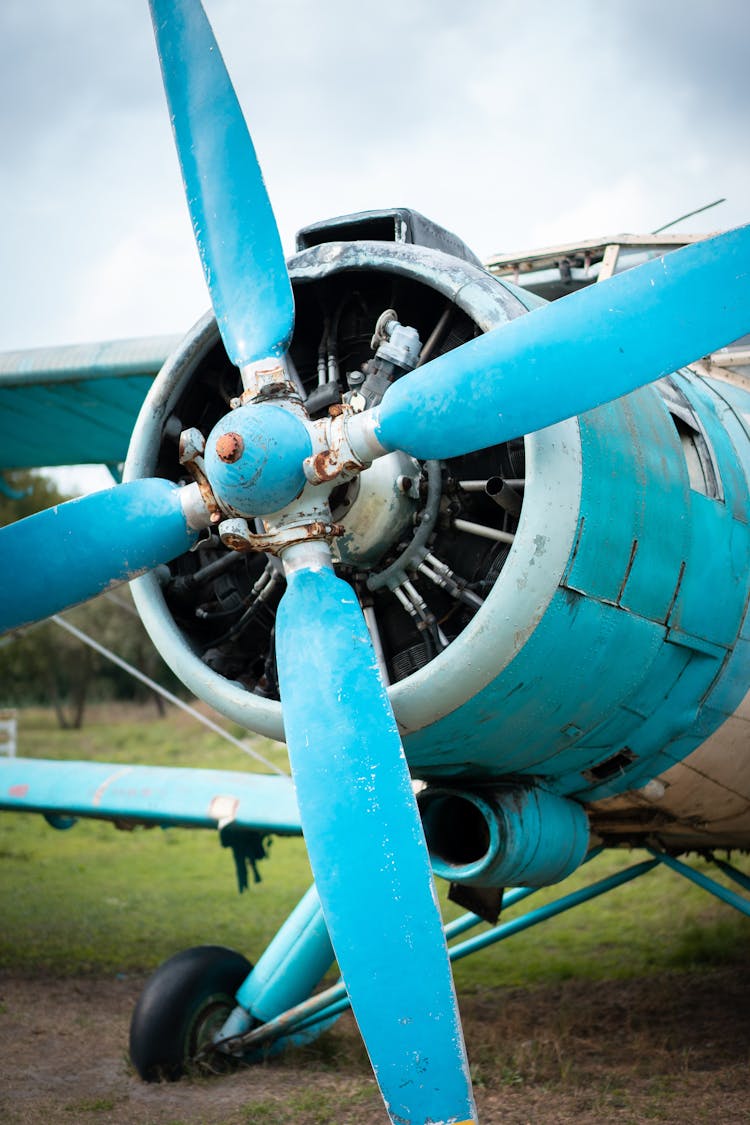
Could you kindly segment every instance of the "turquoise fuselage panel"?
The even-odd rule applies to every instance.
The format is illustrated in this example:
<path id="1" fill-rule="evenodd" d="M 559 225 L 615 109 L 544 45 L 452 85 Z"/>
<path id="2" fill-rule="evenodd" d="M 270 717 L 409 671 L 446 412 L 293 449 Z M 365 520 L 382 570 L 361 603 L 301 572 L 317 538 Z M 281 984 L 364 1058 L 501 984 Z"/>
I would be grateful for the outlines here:
<path id="1" fill-rule="evenodd" d="M 685 372 L 671 377 L 692 422 L 688 428 L 673 417 L 672 407 L 656 387 L 648 387 L 580 417 L 582 472 L 578 524 L 570 556 L 552 597 L 526 642 L 491 682 L 433 725 L 405 736 L 410 765 L 418 776 L 437 778 L 535 776 L 555 791 L 590 800 L 639 786 L 695 749 L 735 710 L 750 684 L 750 628 L 746 622 L 750 580 L 750 530 L 747 522 L 750 467 L 750 393 Z M 693 467 L 699 445 L 713 469 L 713 486 L 700 487 Z"/>

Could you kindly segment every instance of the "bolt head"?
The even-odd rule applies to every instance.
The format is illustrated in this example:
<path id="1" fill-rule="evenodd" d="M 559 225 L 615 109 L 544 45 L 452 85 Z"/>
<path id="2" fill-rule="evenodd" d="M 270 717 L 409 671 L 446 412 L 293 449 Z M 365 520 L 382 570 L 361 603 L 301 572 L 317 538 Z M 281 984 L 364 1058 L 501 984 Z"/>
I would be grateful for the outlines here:
<path id="1" fill-rule="evenodd" d="M 242 436 L 236 432 L 230 431 L 220 436 L 216 442 L 216 453 L 221 460 L 226 463 L 234 463 L 238 461 L 244 451 L 244 442 Z"/>

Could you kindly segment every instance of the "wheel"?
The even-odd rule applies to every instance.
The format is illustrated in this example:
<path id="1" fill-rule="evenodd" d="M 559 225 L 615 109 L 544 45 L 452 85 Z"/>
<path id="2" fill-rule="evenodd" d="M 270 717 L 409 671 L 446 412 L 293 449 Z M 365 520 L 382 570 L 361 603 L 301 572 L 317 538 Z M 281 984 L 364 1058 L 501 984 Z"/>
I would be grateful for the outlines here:
<path id="1" fill-rule="evenodd" d="M 148 980 L 133 1012 L 130 1029 L 130 1056 L 138 1073 L 145 1081 L 176 1080 L 191 1067 L 198 1051 L 211 1040 L 235 1005 L 235 992 L 253 968 L 251 964 L 242 954 L 220 946 L 200 946 L 182 951 L 165 961 Z M 213 1055 L 205 1068 L 212 1071 L 231 1069 L 234 1060 L 229 1056 Z"/>

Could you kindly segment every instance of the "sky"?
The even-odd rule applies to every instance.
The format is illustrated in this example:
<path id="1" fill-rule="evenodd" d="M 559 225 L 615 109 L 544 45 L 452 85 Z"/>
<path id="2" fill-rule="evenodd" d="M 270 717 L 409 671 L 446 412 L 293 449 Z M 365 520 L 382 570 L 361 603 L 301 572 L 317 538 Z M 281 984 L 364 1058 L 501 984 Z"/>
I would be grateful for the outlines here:
<path id="1" fill-rule="evenodd" d="M 250 125 L 286 250 L 291 253 L 296 228 L 334 214 L 393 205 L 415 207 L 463 237 L 481 257 L 617 232 L 644 233 L 724 195 L 728 201 L 677 229 L 723 229 L 749 220 L 750 5 L 744 0 L 467 0 L 364 0 L 356 4 L 341 0 L 206 0 L 206 6 Z M 3 297 L 0 307 L 0 350 L 185 331 L 209 305 L 181 189 L 146 0 L 3 0 L 0 10 L 0 119 Z"/>

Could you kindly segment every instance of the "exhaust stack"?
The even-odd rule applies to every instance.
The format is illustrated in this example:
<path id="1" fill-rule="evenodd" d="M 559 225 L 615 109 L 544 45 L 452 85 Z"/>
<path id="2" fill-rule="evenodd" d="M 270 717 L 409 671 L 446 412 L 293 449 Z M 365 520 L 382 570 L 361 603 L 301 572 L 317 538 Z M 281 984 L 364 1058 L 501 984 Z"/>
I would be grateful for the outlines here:
<path id="1" fill-rule="evenodd" d="M 434 873 L 448 881 L 477 887 L 546 886 L 563 880 L 580 865 L 589 848 L 589 824 L 584 808 L 575 802 L 538 788 L 516 785 L 493 791 L 472 791 L 430 786 L 419 794 L 418 801 Z"/>

